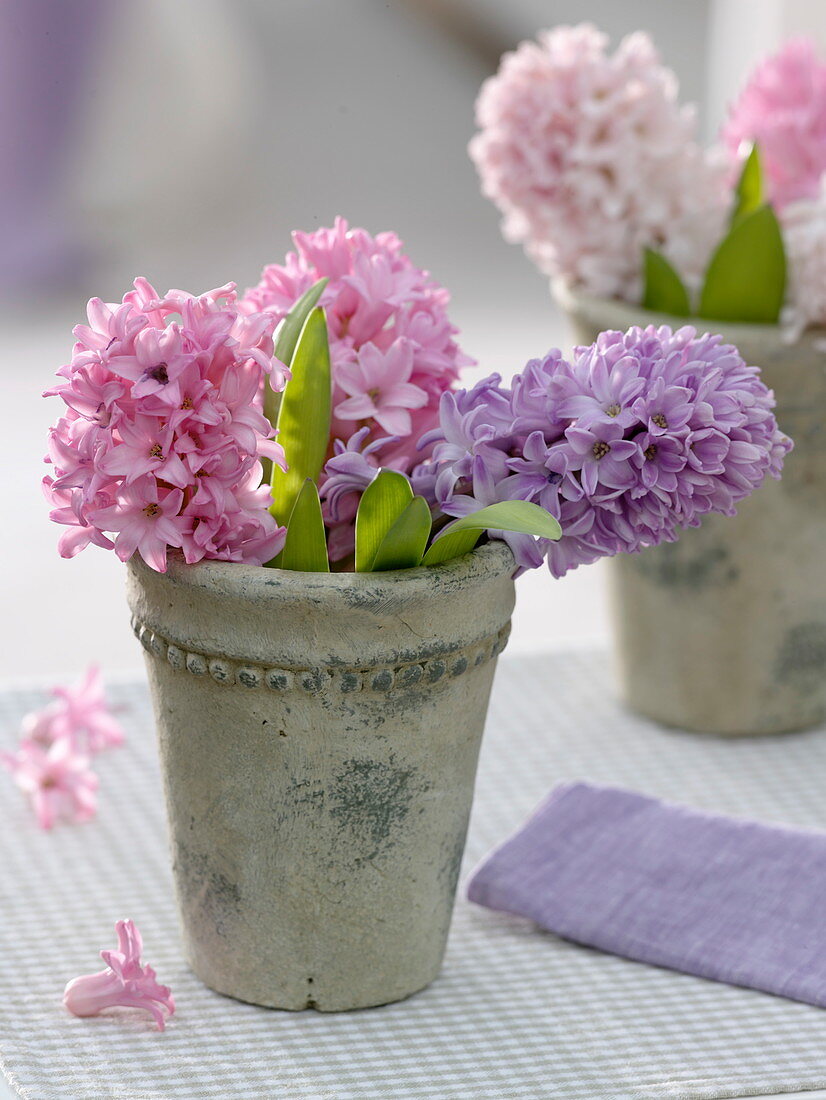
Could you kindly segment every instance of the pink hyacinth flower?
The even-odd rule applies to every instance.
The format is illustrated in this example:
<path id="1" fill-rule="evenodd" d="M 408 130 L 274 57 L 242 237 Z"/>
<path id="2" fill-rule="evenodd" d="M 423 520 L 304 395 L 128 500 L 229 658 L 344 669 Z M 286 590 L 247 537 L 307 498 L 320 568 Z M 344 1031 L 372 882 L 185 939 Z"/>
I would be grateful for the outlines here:
<path id="1" fill-rule="evenodd" d="M 96 794 L 99 779 L 90 766 L 88 758 L 76 752 L 70 740 L 66 738 L 59 738 L 50 745 L 44 746 L 32 740 L 23 740 L 14 754 L 0 753 L 0 762 L 12 775 L 17 786 L 29 797 L 41 828 L 50 829 L 60 820 L 76 824 L 93 818 L 97 810 Z"/>
<path id="2" fill-rule="evenodd" d="M 362 348 L 358 359 L 341 365 L 338 369 L 338 383 L 349 396 L 336 406 L 335 411 L 340 420 L 368 421 L 372 418 L 386 433 L 404 437 L 412 431 L 411 409 L 420 409 L 428 403 L 428 396 L 424 389 L 410 382 L 413 366 L 413 344 L 404 338 L 399 338 L 384 353 L 370 343 Z"/>
<path id="3" fill-rule="evenodd" d="M 118 920 L 115 926 L 118 938 L 118 951 L 100 950 L 100 956 L 107 965 L 105 970 L 75 978 L 67 984 L 63 999 L 64 1006 L 77 1017 L 91 1017 L 110 1007 L 131 1007 L 145 1010 L 152 1015 L 160 1031 L 165 1029 L 164 1008 L 171 1016 L 176 1009 L 170 989 L 158 983 L 152 966 L 141 964 L 142 937 L 132 920 Z"/>
<path id="4" fill-rule="evenodd" d="M 55 687 L 52 693 L 57 701 L 52 722 L 53 736 L 66 736 L 91 755 L 112 747 L 118 747 L 124 743 L 125 735 L 122 726 L 114 717 L 105 699 L 102 676 L 99 666 L 93 664 L 87 671 L 82 681 L 73 687 Z"/>
<path id="5" fill-rule="evenodd" d="M 769 196 L 776 208 L 782 209 L 799 200 L 816 200 L 826 166 L 826 63 L 819 57 L 813 42 L 806 38 L 795 38 L 786 42 L 779 51 L 763 60 L 753 71 L 735 103 L 730 108 L 729 117 L 722 130 L 722 137 L 731 157 L 735 175 L 739 172 L 742 158 L 753 142 L 758 144 L 767 180 Z"/>
<path id="6" fill-rule="evenodd" d="M 122 745 L 125 740 L 124 731 L 106 702 L 101 672 L 97 665 L 91 665 L 80 682 L 73 686 L 56 686 L 52 690 L 53 701 L 46 706 L 26 715 L 22 723 L 23 738 L 46 748 L 61 738 L 68 739 L 75 750 L 91 756 L 106 749 Z"/>

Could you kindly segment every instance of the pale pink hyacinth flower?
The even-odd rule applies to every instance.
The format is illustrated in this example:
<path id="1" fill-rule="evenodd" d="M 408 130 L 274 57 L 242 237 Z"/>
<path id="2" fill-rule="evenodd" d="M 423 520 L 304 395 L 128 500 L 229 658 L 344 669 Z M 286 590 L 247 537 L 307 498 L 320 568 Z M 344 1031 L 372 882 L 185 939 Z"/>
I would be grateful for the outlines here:
<path id="1" fill-rule="evenodd" d="M 642 32 L 626 36 L 612 53 L 607 38 L 590 24 L 549 29 L 503 56 L 497 73 L 483 84 L 475 107 L 478 131 L 468 147 L 485 195 L 495 203 L 503 216 L 502 231 L 507 240 L 521 243 L 542 272 L 570 280 L 594 295 L 637 301 L 641 288 L 641 260 L 643 245 L 663 251 L 691 286 L 698 284 L 726 218 L 725 166 L 698 145 L 694 109 L 678 103 L 676 75 L 662 64 L 650 38 Z"/>
<path id="2" fill-rule="evenodd" d="M 88 757 L 76 751 L 69 738 L 61 737 L 47 747 L 32 740 L 22 740 L 15 753 L 0 753 L 0 762 L 11 774 L 17 786 L 28 796 L 41 828 L 48 830 L 60 821 L 78 823 L 90 820 L 96 814 L 98 778 L 91 768 Z"/>
<path id="3" fill-rule="evenodd" d="M 141 963 L 142 937 L 132 919 L 118 920 L 115 926 L 118 938 L 118 950 L 100 950 L 100 956 L 107 965 L 105 970 L 75 978 L 67 984 L 63 998 L 64 1006 L 77 1017 L 91 1017 L 111 1007 L 131 1007 L 145 1010 L 151 1014 L 161 1031 L 165 1028 L 164 1009 L 171 1016 L 175 1010 L 174 1000 L 169 988 L 160 984 L 152 967 Z"/>
<path id="4" fill-rule="evenodd" d="M 779 51 L 763 60 L 753 71 L 738 98 L 730 107 L 729 116 L 722 130 L 722 137 L 732 159 L 735 174 L 739 172 L 741 160 L 754 142 L 758 143 L 772 203 L 781 210 L 794 201 L 816 199 L 826 164 L 826 63 L 818 55 L 812 41 L 805 37 L 788 40 Z"/>
<path id="5" fill-rule="evenodd" d="M 798 339 L 805 329 L 826 326 L 826 176 L 818 193 L 814 199 L 796 201 L 786 206 L 781 215 L 787 261 L 787 300 L 781 319 L 787 339 L 791 342 Z"/>

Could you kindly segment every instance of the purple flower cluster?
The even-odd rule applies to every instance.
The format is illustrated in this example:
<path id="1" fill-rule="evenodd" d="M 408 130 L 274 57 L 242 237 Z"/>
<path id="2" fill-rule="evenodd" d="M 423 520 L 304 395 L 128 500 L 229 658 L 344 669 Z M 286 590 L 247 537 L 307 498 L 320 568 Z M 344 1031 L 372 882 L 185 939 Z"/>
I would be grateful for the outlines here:
<path id="1" fill-rule="evenodd" d="M 698 336 L 693 328 L 648 327 L 602 333 L 592 346 L 576 348 L 570 363 L 555 349 L 542 360 L 532 360 L 507 389 L 494 374 L 470 390 L 444 394 L 440 410 L 441 428 L 422 443 L 435 442 L 436 498 L 444 514 L 462 516 L 497 501 L 516 498 L 538 502 L 559 520 L 564 534 L 558 543 L 505 533 L 521 568 L 537 567 L 545 557 L 554 577 L 602 557 L 674 540 L 682 527 L 696 526 L 709 511 L 732 515 L 738 502 L 760 485 L 767 474 L 778 478 L 791 441 L 779 430 L 772 411 L 775 401 L 755 368 L 747 365 L 734 347 L 717 335 Z"/>

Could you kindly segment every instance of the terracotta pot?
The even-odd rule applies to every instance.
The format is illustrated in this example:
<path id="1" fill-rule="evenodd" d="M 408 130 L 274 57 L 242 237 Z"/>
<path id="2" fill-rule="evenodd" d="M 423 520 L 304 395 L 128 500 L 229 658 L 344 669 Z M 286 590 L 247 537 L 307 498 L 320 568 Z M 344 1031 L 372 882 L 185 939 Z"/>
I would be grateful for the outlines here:
<path id="1" fill-rule="evenodd" d="M 741 325 L 667 317 L 619 302 L 596 299 L 560 285 L 554 289 L 572 324 L 577 342 L 591 343 L 599 331 L 647 324 L 692 325 L 700 331 L 718 331 L 761 371 L 767 384 L 776 392 L 778 424 L 796 442 L 780 481 L 769 480 L 738 507 L 737 517 L 708 516 L 699 528 L 686 530 L 677 542 L 615 559 L 610 566 L 618 663 L 622 694 L 630 707 L 661 722 L 691 730 L 727 734 L 773 733 L 808 727 L 826 720 L 826 353 L 819 349 L 825 333 L 809 333 L 792 345 L 783 339 L 777 326 Z"/>
<path id="2" fill-rule="evenodd" d="M 144 647 L 159 735 L 177 892 L 187 956 L 195 974 L 217 991 L 257 1004 L 290 1009 L 344 1010 L 399 1000 L 431 983 L 441 967 L 470 810 L 477 758 L 497 656 L 506 643 L 514 600 L 512 555 L 500 541 L 439 567 L 371 574 L 312 574 L 214 562 L 191 566 L 173 560 L 165 576 L 136 561 L 129 564 L 128 596 L 135 630 Z"/>

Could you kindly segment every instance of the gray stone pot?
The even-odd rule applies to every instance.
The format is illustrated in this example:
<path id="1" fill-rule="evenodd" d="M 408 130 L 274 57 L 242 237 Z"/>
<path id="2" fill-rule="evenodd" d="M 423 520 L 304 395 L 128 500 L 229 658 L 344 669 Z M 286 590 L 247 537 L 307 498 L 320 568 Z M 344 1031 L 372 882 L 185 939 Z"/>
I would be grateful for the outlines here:
<path id="1" fill-rule="evenodd" d="M 590 343 L 602 329 L 626 329 L 634 324 L 692 324 L 701 331 L 719 331 L 751 363 L 760 367 L 765 381 L 775 392 L 779 425 L 796 442 L 780 481 L 769 480 L 739 506 L 736 518 L 708 516 L 700 528 L 686 530 L 677 542 L 611 561 L 611 585 L 619 671 L 623 698 L 634 710 L 668 724 L 691 730 L 733 735 L 790 731 L 826 721 L 826 354 L 817 347 L 825 333 L 807 334 L 793 345 L 785 342 L 776 326 L 740 325 L 667 317 L 619 302 L 596 299 L 558 285 L 554 293 L 569 316 L 577 342 Z"/>
<path id="2" fill-rule="evenodd" d="M 514 600 L 513 557 L 501 541 L 443 566 L 374 574 L 313 574 L 213 562 L 188 567 L 178 560 L 161 576 L 136 559 L 129 564 L 128 595 L 135 630 L 144 647 L 160 742 L 176 886 L 187 958 L 196 974 L 213 989 L 248 1002 L 287 1009 L 344 1010 L 392 1002 L 418 991 L 436 978 L 443 956 L 471 805 L 477 758 L 497 656 L 506 643 Z"/>

